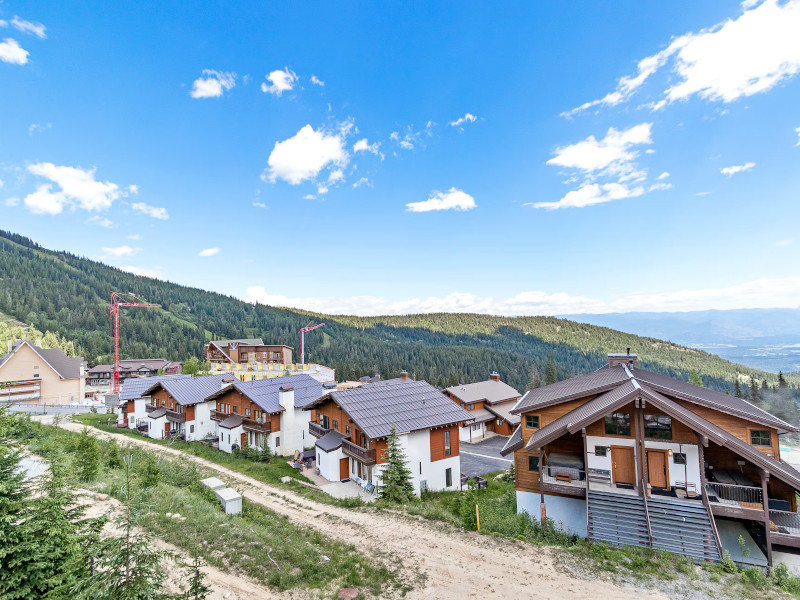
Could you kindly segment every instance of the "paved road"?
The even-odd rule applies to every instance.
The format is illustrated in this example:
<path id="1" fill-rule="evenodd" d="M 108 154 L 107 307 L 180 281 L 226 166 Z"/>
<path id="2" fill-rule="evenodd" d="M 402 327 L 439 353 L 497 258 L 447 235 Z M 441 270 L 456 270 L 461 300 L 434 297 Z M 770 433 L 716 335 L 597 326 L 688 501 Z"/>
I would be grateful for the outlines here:
<path id="1" fill-rule="evenodd" d="M 469 477 L 477 475 L 484 475 L 495 471 L 508 469 L 511 463 L 511 459 L 500 456 L 500 451 L 507 441 L 507 437 L 495 436 L 477 443 L 460 442 L 461 472 Z"/>

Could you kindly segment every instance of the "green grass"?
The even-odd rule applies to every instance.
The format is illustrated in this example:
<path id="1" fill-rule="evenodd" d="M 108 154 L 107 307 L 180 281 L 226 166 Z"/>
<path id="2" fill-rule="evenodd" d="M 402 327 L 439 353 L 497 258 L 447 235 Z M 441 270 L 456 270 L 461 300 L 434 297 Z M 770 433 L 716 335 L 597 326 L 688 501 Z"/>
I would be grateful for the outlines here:
<path id="1" fill-rule="evenodd" d="M 242 515 L 226 515 L 213 494 L 199 483 L 204 474 L 194 463 L 179 462 L 162 457 L 158 459 L 161 480 L 153 490 L 141 490 L 135 482 L 134 507 L 139 514 L 138 524 L 156 536 L 219 569 L 244 575 L 278 592 L 296 589 L 316 590 L 315 596 L 332 597 L 343 587 L 357 587 L 364 597 L 381 598 L 404 593 L 410 589 L 395 571 L 361 554 L 354 546 L 338 542 L 310 529 L 293 524 L 288 518 L 263 507 L 244 501 Z M 31 423 L 20 435 L 33 453 L 46 457 L 53 452 L 63 453 L 74 471 L 81 458 L 77 452 L 77 433 Z M 116 441 L 100 442 L 100 460 L 103 465 L 94 483 L 82 485 L 122 500 L 124 477 L 122 469 L 107 467 L 107 459 Z M 132 470 L 137 473 L 150 451 L 136 446 L 120 450 L 132 454 Z M 167 513 L 179 513 L 186 521 L 168 517 Z M 393 559 L 397 568 L 402 566 Z"/>

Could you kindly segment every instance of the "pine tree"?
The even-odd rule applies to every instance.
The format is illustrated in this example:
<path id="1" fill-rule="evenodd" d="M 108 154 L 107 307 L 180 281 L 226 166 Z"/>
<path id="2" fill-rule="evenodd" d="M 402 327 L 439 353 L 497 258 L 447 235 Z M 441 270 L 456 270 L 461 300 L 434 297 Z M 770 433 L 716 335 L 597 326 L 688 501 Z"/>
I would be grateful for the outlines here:
<path id="1" fill-rule="evenodd" d="M 734 396 L 738 398 L 742 398 L 744 397 L 738 377 L 735 379 L 734 390 Z"/>
<path id="2" fill-rule="evenodd" d="M 698 387 L 703 387 L 703 382 L 701 377 L 696 370 L 690 370 L 688 382 L 693 385 L 700 386 Z"/>
<path id="3" fill-rule="evenodd" d="M 6 436 L 13 427 L 13 417 L 8 417 L 5 407 L 0 407 L 0 480 L 0 598 L 17 598 L 10 593 L 24 583 L 25 575 L 16 569 L 16 564 L 24 560 L 21 545 L 22 541 L 21 530 L 16 524 L 25 518 L 26 502 L 31 494 L 31 487 L 24 479 L 24 473 L 20 468 L 21 455 Z"/>
<path id="4" fill-rule="evenodd" d="M 110 468 L 121 468 L 123 465 L 121 456 L 119 451 L 119 447 L 116 441 L 112 439 L 108 443 L 105 459 L 106 466 Z"/>
<path id="5" fill-rule="evenodd" d="M 90 482 L 96 478 L 100 465 L 99 461 L 100 455 L 98 442 L 95 437 L 90 434 L 88 428 L 84 427 L 79 436 L 76 446 L 76 453 L 79 458 L 79 477 L 81 481 Z"/>
<path id="6" fill-rule="evenodd" d="M 206 584 L 205 579 L 205 575 L 199 568 L 204 565 L 199 557 L 195 557 L 192 564 L 189 568 L 189 587 L 185 595 L 186 600 L 205 600 L 211 594 L 211 590 Z"/>
<path id="7" fill-rule="evenodd" d="M 387 442 L 387 447 L 383 455 L 386 465 L 381 476 L 380 497 L 390 502 L 401 503 L 410 502 L 414 496 L 414 489 L 411 481 L 412 475 L 407 465 L 405 453 L 400 444 L 393 424 Z"/>
<path id="8" fill-rule="evenodd" d="M 750 402 L 755 403 L 759 403 L 760 397 L 757 380 L 751 376 L 750 383 Z"/>
<path id="9" fill-rule="evenodd" d="M 140 483 L 142 487 L 148 489 L 157 487 L 160 482 L 160 470 L 154 455 L 150 452 L 147 452 L 144 460 L 137 471 L 140 478 Z"/>
<path id="10" fill-rule="evenodd" d="M 163 592 L 170 569 L 167 563 L 174 560 L 174 555 L 167 551 L 156 549 L 152 537 L 146 534 L 138 534 L 134 531 L 137 519 L 133 506 L 132 476 L 131 471 L 132 455 L 128 454 L 122 459 L 125 467 L 124 504 L 114 523 L 121 535 L 113 535 L 96 541 L 88 551 L 94 559 L 94 569 L 90 576 L 81 578 L 72 588 L 74 600 L 174 600 L 176 596 Z"/>
<path id="11" fill-rule="evenodd" d="M 549 385 L 557 382 L 557 370 L 555 361 L 553 353 L 549 353 L 548 356 L 545 369 L 545 385 Z"/>
<path id="12" fill-rule="evenodd" d="M 780 389 L 784 389 L 788 388 L 788 383 L 783 375 L 781 371 L 779 371 L 778 378 L 778 388 Z"/>
<path id="13" fill-rule="evenodd" d="M 769 388 L 766 378 L 765 377 L 762 381 L 761 385 L 761 389 L 764 391 L 768 390 Z"/>
<path id="14" fill-rule="evenodd" d="M 528 375 L 528 382 L 527 389 L 529 390 L 541 387 L 541 380 L 540 376 L 539 371 L 535 363 L 532 363 Z"/>

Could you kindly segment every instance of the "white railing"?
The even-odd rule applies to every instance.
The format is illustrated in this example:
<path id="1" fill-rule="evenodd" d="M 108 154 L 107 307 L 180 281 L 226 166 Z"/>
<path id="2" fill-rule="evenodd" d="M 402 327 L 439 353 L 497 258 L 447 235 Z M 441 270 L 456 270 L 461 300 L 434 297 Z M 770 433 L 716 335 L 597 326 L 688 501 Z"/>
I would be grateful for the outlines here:
<path id="1" fill-rule="evenodd" d="M 586 471 L 572 468 L 543 465 L 540 470 L 540 482 L 556 485 L 585 488 L 586 486 Z"/>
<path id="2" fill-rule="evenodd" d="M 762 488 L 712 482 L 707 482 L 707 489 L 710 499 L 716 498 L 720 503 L 745 508 L 760 508 L 755 505 L 763 505 Z"/>
<path id="3" fill-rule="evenodd" d="M 774 524 L 777 528 L 777 533 L 784 533 L 792 535 L 800 535 L 800 514 L 793 512 L 777 510 L 769 510 L 769 516 L 771 524 Z"/>

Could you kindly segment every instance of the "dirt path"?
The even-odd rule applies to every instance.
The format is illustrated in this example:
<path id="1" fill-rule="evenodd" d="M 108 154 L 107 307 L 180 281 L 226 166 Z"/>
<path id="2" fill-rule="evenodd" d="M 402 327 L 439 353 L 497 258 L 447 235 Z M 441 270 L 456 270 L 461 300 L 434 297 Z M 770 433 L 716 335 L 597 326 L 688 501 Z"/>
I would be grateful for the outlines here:
<path id="1" fill-rule="evenodd" d="M 266 484 L 201 458 L 170 448 L 119 434 L 111 434 L 89 427 L 93 435 L 102 439 L 116 438 L 119 442 L 139 445 L 162 455 L 193 461 L 208 470 L 215 471 L 225 482 L 241 491 L 247 501 L 259 504 L 341 542 L 354 544 L 364 555 L 378 558 L 391 567 L 401 561 L 406 577 L 413 581 L 414 589 L 405 597 L 411 600 L 527 598 L 562 600 L 668 598 L 662 593 L 619 586 L 608 580 L 579 580 L 559 570 L 550 549 L 470 532 L 459 531 L 443 524 L 390 513 L 346 509 L 309 500 L 281 487 Z M 65 429 L 80 431 L 84 426 L 76 423 L 61 423 Z M 416 580 L 418 574 L 423 574 L 423 580 Z"/>

